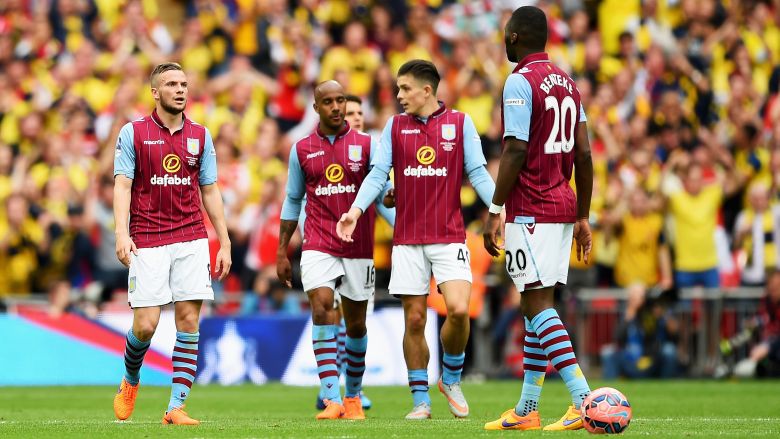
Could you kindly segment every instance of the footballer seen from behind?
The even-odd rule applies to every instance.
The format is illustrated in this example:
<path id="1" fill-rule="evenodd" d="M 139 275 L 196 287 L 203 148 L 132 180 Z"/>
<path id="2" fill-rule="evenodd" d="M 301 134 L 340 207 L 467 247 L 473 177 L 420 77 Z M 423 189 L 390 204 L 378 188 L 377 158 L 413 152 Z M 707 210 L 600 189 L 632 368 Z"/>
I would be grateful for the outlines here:
<path id="1" fill-rule="evenodd" d="M 552 63 L 545 51 L 547 36 L 547 18 L 539 8 L 527 6 L 514 11 L 505 28 L 505 41 L 508 60 L 518 64 L 505 83 L 502 109 L 504 148 L 500 162 L 496 186 L 484 235 L 485 247 L 491 255 L 498 256 L 500 248 L 497 239 L 501 224 L 500 213 L 506 201 L 505 251 L 507 272 L 522 295 L 521 311 L 525 318 L 524 361 L 524 380 L 520 399 L 515 407 L 504 412 L 499 419 L 485 424 L 487 430 L 532 430 L 541 428 L 538 405 L 548 361 L 557 369 L 571 394 L 572 404 L 560 420 L 543 428 L 547 430 L 575 430 L 583 427 L 579 406 L 591 390 L 579 366 L 567 331 L 553 306 L 554 286 L 566 283 L 573 236 L 576 241 L 576 254 L 587 262 L 591 248 L 591 234 L 588 221 L 593 179 L 593 170 L 585 116 L 577 87 L 569 75 Z M 573 168 L 577 194 L 570 187 Z"/>

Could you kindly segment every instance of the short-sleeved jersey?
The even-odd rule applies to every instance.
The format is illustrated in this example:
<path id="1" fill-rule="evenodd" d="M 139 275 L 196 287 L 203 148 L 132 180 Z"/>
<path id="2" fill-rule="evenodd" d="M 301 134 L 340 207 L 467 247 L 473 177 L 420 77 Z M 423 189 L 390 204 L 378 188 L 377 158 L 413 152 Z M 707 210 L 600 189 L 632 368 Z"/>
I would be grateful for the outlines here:
<path id="1" fill-rule="evenodd" d="M 502 109 L 503 137 L 514 137 L 529 143 L 526 161 L 506 202 L 507 221 L 512 222 L 518 217 L 529 217 L 540 223 L 572 223 L 576 221 L 576 197 L 569 183 L 573 171 L 575 134 L 578 122 L 587 120 L 581 106 L 580 94 L 573 80 L 562 70 L 551 63 L 546 53 L 537 53 L 525 57 L 508 77 L 504 88 Z"/>
<path id="2" fill-rule="evenodd" d="M 375 210 L 370 206 L 365 215 L 358 220 L 353 236 L 354 242 L 348 243 L 341 240 L 336 233 L 336 226 L 342 214 L 348 210 L 354 201 L 359 188 L 369 171 L 371 147 L 371 136 L 352 129 L 348 125 L 334 138 L 333 143 L 318 129 L 310 135 L 298 141 L 295 145 L 296 157 L 305 178 L 306 197 L 303 250 L 317 250 L 337 257 L 373 259 Z"/>
<path id="3" fill-rule="evenodd" d="M 464 113 L 441 107 L 425 120 L 405 113 L 393 117 L 391 139 L 396 205 L 396 221 L 393 241 L 395 245 L 429 244 L 465 242 L 465 232 L 461 207 L 460 194 L 464 171 Z"/>
<path id="4" fill-rule="evenodd" d="M 155 247 L 180 242 L 190 241 L 207 237 L 201 210 L 200 185 L 213 184 L 217 179 L 216 158 L 212 138 L 206 128 L 184 117 L 182 128 L 172 133 L 165 127 L 155 111 L 152 115 L 128 123 L 122 129 L 116 146 L 114 175 L 123 175 L 133 179 L 130 208 L 130 235 L 138 248 Z"/>

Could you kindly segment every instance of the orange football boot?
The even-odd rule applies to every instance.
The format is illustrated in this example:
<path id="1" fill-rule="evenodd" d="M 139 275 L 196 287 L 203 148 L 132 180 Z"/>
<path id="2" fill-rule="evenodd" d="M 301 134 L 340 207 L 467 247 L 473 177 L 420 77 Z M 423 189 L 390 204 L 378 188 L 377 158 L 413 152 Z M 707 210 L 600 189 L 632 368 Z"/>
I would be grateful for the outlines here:
<path id="1" fill-rule="evenodd" d="M 516 415 L 514 407 L 503 413 L 499 419 L 485 424 L 484 427 L 485 430 L 539 430 L 541 427 L 540 417 L 538 411 L 533 411 L 525 416 Z"/>
<path id="2" fill-rule="evenodd" d="M 345 412 L 345 408 L 342 404 L 332 401 L 328 399 L 324 399 L 323 401 L 326 407 L 323 411 L 316 415 L 316 420 L 337 419 L 342 417 Z"/>
<path id="3" fill-rule="evenodd" d="M 343 419 L 358 420 L 362 420 L 366 419 L 363 409 L 361 399 L 358 395 L 354 397 L 345 397 L 343 401 L 345 411 L 342 417 Z"/>
<path id="4" fill-rule="evenodd" d="M 175 408 L 165 413 L 162 419 L 162 424 L 189 425 L 199 425 L 199 421 L 191 418 L 184 410 L 184 406 Z"/>
<path id="5" fill-rule="evenodd" d="M 139 384 L 133 385 L 126 381 L 127 380 L 123 377 L 119 388 L 114 398 L 113 405 L 115 416 L 120 420 L 125 420 L 130 417 L 134 409 L 137 394 L 139 386 Z"/>

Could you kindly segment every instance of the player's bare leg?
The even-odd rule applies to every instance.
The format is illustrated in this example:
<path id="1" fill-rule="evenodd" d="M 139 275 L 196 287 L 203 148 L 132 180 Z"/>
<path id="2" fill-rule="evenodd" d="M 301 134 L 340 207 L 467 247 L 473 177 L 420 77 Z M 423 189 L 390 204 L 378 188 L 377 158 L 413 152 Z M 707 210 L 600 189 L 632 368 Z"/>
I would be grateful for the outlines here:
<path id="1" fill-rule="evenodd" d="M 430 355 L 428 346 L 425 337 L 425 329 L 427 318 L 427 297 L 406 295 L 401 298 L 404 310 L 405 330 L 403 341 L 404 356 L 408 371 L 408 379 L 414 402 L 414 408 L 406 417 L 406 419 L 426 419 L 431 417 L 431 403 L 428 391 L 428 381 L 427 368 Z"/>
<path id="2" fill-rule="evenodd" d="M 202 304 L 202 300 L 194 300 L 190 301 L 179 301 L 174 303 L 175 323 L 177 329 L 175 346 L 172 358 L 174 369 L 171 394 L 168 408 L 162 420 L 163 424 L 192 425 L 198 425 L 199 421 L 192 418 L 184 411 L 184 406 L 195 378 L 197 365 L 199 330 L 199 317 Z"/>
<path id="3" fill-rule="evenodd" d="M 577 362 L 568 333 L 554 308 L 554 287 L 527 290 L 522 293 L 521 310 L 523 314 L 530 322 L 530 326 L 547 358 L 559 372 L 571 394 L 572 404 L 560 420 L 543 428 L 546 430 L 570 430 L 579 429 L 583 427 L 579 412 L 580 404 L 590 392 L 588 384 Z M 518 406 L 522 407 L 526 396 L 526 382 L 524 381 L 524 391 Z"/>
<path id="4" fill-rule="evenodd" d="M 334 293 L 330 287 L 319 287 L 307 292 L 312 313 L 312 340 L 314 352 L 321 384 L 320 393 L 326 406 L 324 410 L 315 417 L 320 420 L 327 419 L 338 419 L 345 413 L 340 393 L 339 382 L 339 375 L 336 363 L 337 351 L 338 311 L 333 307 Z"/>
<path id="5" fill-rule="evenodd" d="M 452 280 L 440 284 L 439 288 L 444 298 L 447 309 L 447 316 L 441 331 L 441 338 L 443 349 L 442 376 L 438 382 L 439 389 L 447 399 L 450 410 L 455 417 L 466 417 L 469 413 L 469 408 L 460 385 L 462 369 L 465 358 L 465 348 L 469 337 L 470 325 L 468 311 L 471 288 L 471 283 L 463 280 Z"/>
<path id="6" fill-rule="evenodd" d="M 342 310 L 346 326 L 346 338 L 345 379 L 346 385 L 344 401 L 345 413 L 343 419 L 365 419 L 360 395 L 362 388 L 362 380 L 365 369 L 365 359 L 367 344 L 366 313 L 368 301 L 354 301 L 341 295 Z"/>
<path id="7" fill-rule="evenodd" d="M 160 316 L 160 307 L 153 307 L 134 308 L 133 326 L 126 336 L 126 343 L 124 359 L 126 371 L 114 400 L 113 404 L 116 417 L 120 420 L 125 420 L 130 417 L 134 409 L 137 392 L 139 388 L 140 372 L 144 357 L 158 324 Z"/>

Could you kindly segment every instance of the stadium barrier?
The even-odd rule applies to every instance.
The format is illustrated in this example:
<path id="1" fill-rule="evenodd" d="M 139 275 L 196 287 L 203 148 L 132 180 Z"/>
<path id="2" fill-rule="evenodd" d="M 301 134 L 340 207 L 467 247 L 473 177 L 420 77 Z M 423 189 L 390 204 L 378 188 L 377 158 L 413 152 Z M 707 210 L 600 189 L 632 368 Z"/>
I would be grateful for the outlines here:
<path id="1" fill-rule="evenodd" d="M 679 324 L 678 359 L 683 366 L 682 375 L 693 377 L 712 377 L 718 365 L 730 364 L 747 353 L 747 345 L 740 346 L 731 355 L 723 356 L 720 349 L 721 341 L 732 337 L 743 329 L 744 324 L 756 315 L 760 298 L 765 294 L 762 288 L 741 287 L 732 289 L 706 289 L 700 288 L 682 289 L 675 301 L 664 302 L 665 309 Z M 595 372 L 596 366 L 600 366 L 600 355 L 604 347 L 615 343 L 617 330 L 626 310 L 626 289 L 594 289 L 586 288 L 578 290 L 564 306 L 568 327 L 573 327 L 576 350 L 581 366 L 587 372 Z"/>

